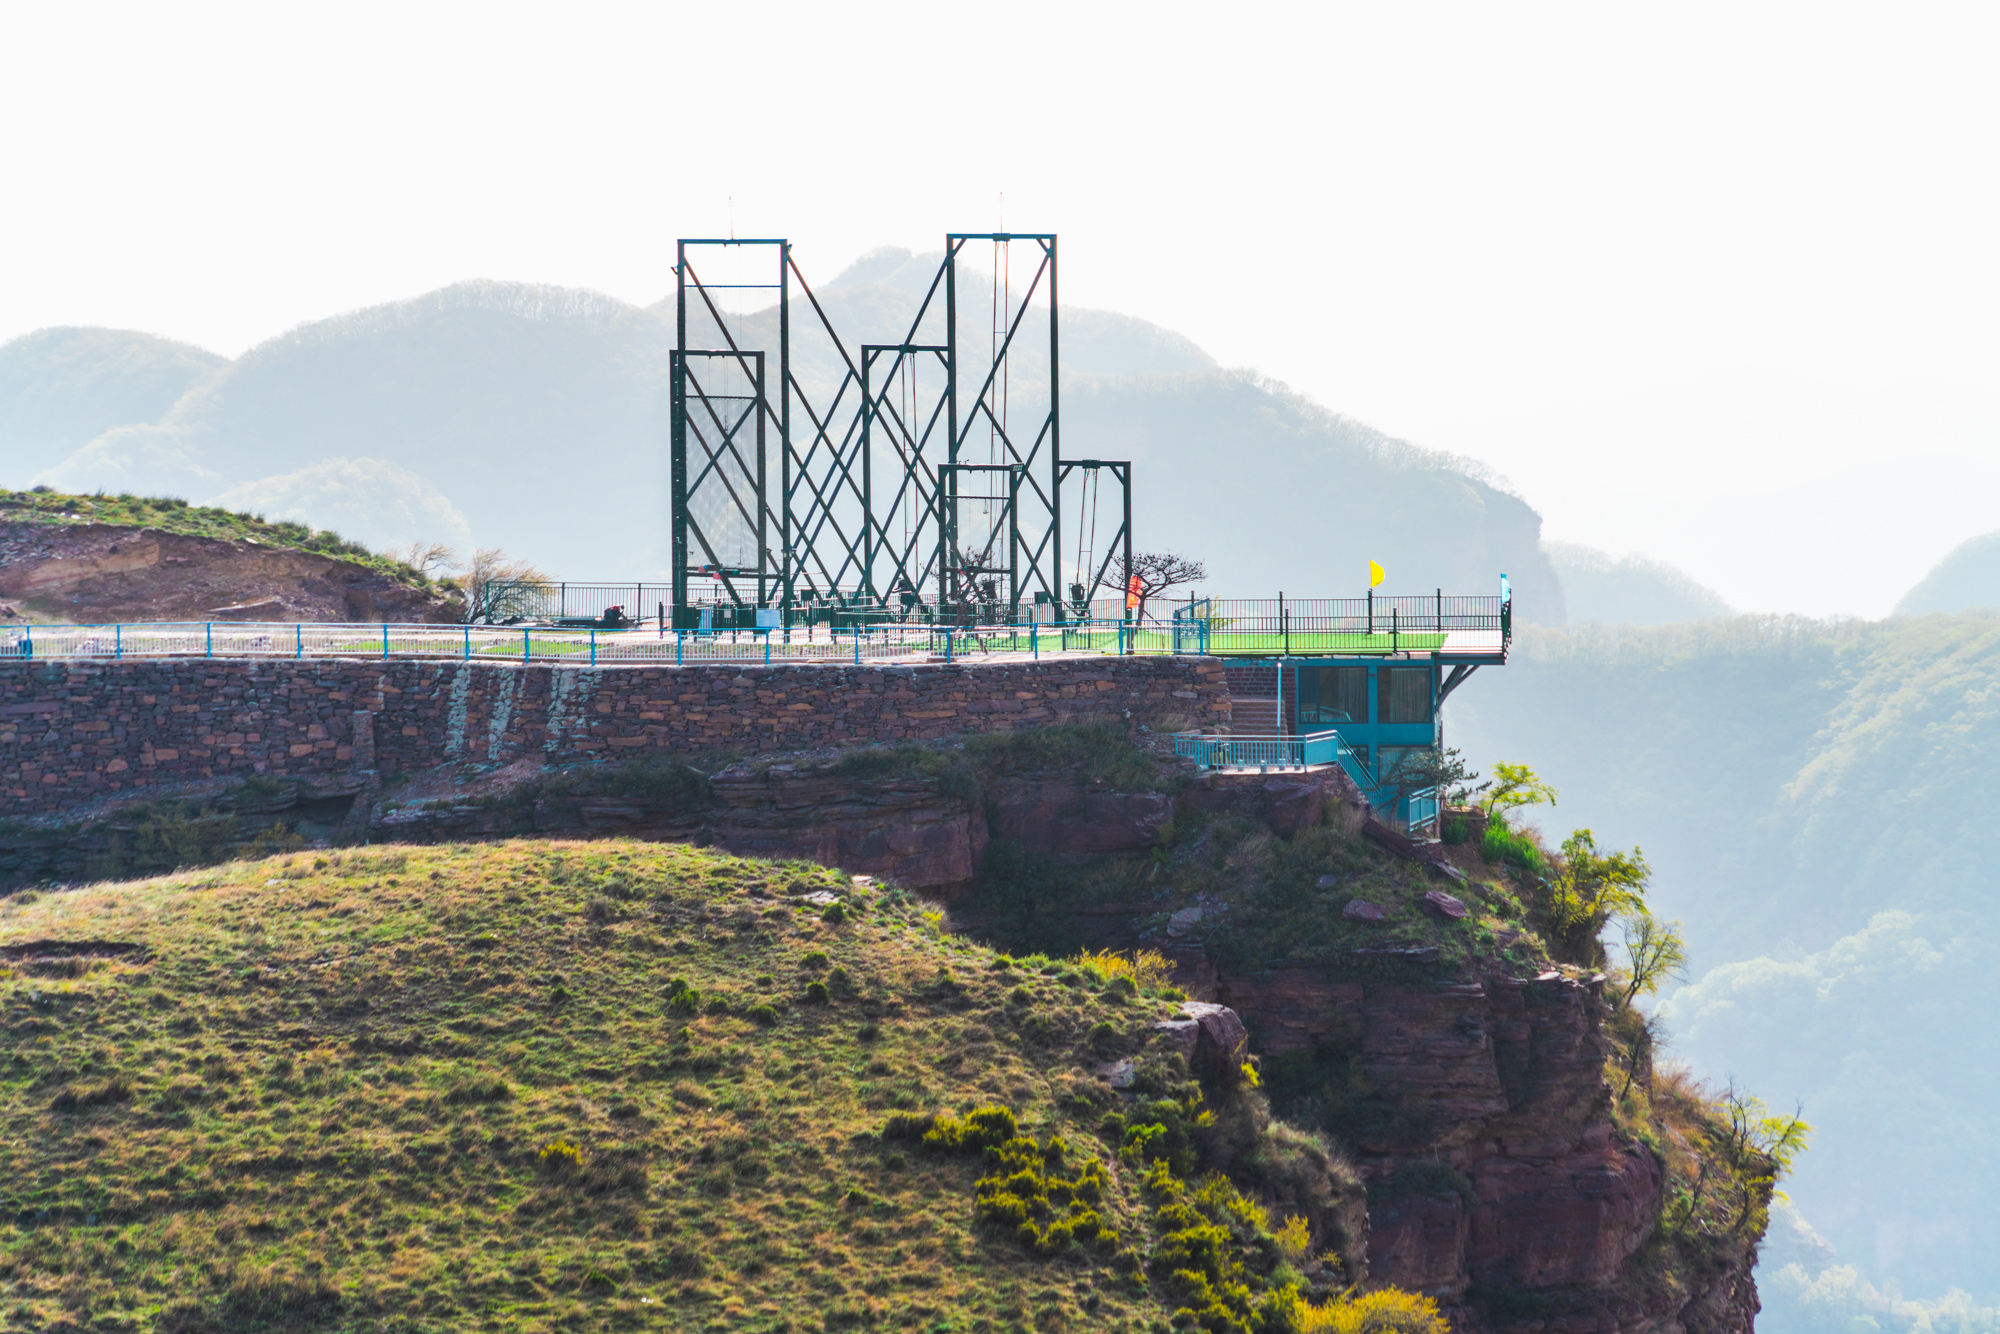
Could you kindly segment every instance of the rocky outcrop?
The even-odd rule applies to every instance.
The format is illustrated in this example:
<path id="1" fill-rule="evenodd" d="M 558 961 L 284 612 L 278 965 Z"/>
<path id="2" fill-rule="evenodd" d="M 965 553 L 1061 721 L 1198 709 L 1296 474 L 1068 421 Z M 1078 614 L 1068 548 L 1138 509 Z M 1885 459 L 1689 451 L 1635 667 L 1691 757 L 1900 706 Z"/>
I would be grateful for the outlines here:
<path id="1" fill-rule="evenodd" d="M 1654 1233 L 1666 1184 L 1661 1161 L 1642 1146 L 1617 1140 L 1610 1122 L 1601 978 L 1577 980 L 1558 973 L 1417 983 L 1337 977 L 1322 967 L 1297 966 L 1233 975 L 1204 960 L 1182 972 L 1214 1006 L 1242 1015 L 1260 1055 L 1337 1050 L 1349 1060 L 1349 1079 L 1398 1113 L 1348 1145 L 1370 1184 L 1368 1259 L 1369 1280 L 1426 1292 L 1444 1301 L 1459 1329 L 1613 1334 L 1682 1329 L 1747 1331 L 1757 1306 L 1749 1252 L 1692 1297 L 1629 1283 L 1629 1264 Z M 1526 1321 L 1497 1318 L 1480 1294 L 1554 1294 L 1553 1310 Z"/>
<path id="2" fill-rule="evenodd" d="M 1190 1069 L 1203 1079 L 1233 1084 L 1240 1080 L 1243 1062 L 1248 1053 L 1248 1033 L 1238 1014 L 1227 1006 L 1207 1002 L 1187 1001 L 1182 1004 L 1180 1017 L 1156 1023 L 1155 1027 L 1186 1060 Z"/>
<path id="3" fill-rule="evenodd" d="M 985 818 L 992 837 L 1010 840 L 1044 855 L 1066 858 L 1139 852 L 1157 845 L 1174 818 L 1175 799 L 1163 793 L 1115 792 L 1090 788 L 1065 774 L 1006 779 L 992 784 L 984 796 Z"/>
<path id="4" fill-rule="evenodd" d="M 829 765 L 807 766 L 772 765 L 761 769 L 738 765 L 711 778 L 714 803 L 703 829 L 704 840 L 741 855 L 800 859 L 893 878 L 906 885 L 937 888 L 963 884 L 972 880 L 988 840 L 986 821 L 959 801 L 940 795 L 933 782 L 919 779 L 852 781 Z"/>
<path id="5" fill-rule="evenodd" d="M 424 623 L 457 621 L 460 604 L 355 562 L 245 539 L 225 540 L 108 524 L 53 524 L 0 520 L 0 598 L 15 600 L 30 619 L 52 619 L 77 625 L 172 621 L 363 622 Z"/>

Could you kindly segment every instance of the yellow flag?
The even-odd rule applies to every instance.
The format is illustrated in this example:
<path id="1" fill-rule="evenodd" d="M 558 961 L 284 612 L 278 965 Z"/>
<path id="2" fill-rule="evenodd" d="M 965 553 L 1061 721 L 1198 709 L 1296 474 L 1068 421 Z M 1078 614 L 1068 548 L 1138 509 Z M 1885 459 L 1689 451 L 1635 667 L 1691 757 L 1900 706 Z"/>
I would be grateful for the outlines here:
<path id="1" fill-rule="evenodd" d="M 1378 563 L 1371 560 L 1369 564 L 1369 576 L 1371 588 L 1381 585 L 1386 576 L 1383 567 Z"/>

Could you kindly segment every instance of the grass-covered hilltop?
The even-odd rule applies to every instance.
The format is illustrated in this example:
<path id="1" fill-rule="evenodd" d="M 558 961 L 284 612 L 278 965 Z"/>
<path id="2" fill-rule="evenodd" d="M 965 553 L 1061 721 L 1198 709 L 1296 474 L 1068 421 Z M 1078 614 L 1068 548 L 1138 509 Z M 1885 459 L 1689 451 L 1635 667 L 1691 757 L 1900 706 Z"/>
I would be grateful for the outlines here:
<path id="1" fill-rule="evenodd" d="M 1185 1056 L 1153 1026 L 1178 1015 L 1178 992 L 1124 961 L 1013 960 L 954 938 L 914 899 L 802 863 L 754 862 L 671 844 L 529 842 L 306 853 L 81 890 L 18 895 L 0 906 L 1 1095 L 0 1323 L 11 1329 L 1154 1329 L 1198 1319 L 1205 1329 L 1334 1329 L 1435 1327 L 1425 1302 L 1388 1293 L 1343 1302 L 1356 1182 L 1325 1144 L 1267 1121 L 1252 1068 L 1191 1077 Z M 1124 1058 L 1130 1089 L 1118 1095 L 1096 1070 Z"/>
<path id="2" fill-rule="evenodd" d="M 149 529 L 182 536 L 248 542 L 280 549 L 300 551 L 359 565 L 416 589 L 442 587 L 428 576 L 401 560 L 375 552 L 363 544 L 343 539 L 338 533 L 290 520 L 270 521 L 260 515 L 213 506 L 198 506 L 179 498 L 117 494 L 72 494 L 41 487 L 22 491 L 0 490 L 0 523 L 67 526 L 92 524 Z"/>
<path id="3" fill-rule="evenodd" d="M 255 513 L 125 493 L 66 494 L 39 487 L 26 491 L 0 490 L 0 622 L 100 625 L 182 621 L 367 622 L 457 621 L 465 603 L 457 584 L 426 572 L 451 553 L 443 547 L 405 548 L 403 556 L 379 553 L 326 529 Z"/>

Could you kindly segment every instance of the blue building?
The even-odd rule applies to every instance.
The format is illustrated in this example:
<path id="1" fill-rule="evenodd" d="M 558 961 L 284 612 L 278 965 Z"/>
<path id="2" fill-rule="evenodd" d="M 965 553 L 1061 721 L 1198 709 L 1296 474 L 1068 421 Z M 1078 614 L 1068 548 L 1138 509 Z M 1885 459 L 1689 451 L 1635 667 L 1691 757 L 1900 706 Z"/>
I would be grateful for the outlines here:
<path id="1" fill-rule="evenodd" d="M 1504 666 L 1511 643 L 1511 593 L 1504 575 L 1497 596 L 1375 595 L 1359 599 L 1270 600 L 1192 599 L 1173 614 L 1180 647 L 1229 659 L 1233 722 L 1230 737 L 1178 738 L 1179 752 L 1211 767 L 1241 769 L 1311 768 L 1330 763 L 1342 766 L 1384 814 L 1405 825 L 1425 825 L 1436 815 L 1435 798 L 1411 778 L 1442 745 L 1441 705 L 1480 667 Z"/>

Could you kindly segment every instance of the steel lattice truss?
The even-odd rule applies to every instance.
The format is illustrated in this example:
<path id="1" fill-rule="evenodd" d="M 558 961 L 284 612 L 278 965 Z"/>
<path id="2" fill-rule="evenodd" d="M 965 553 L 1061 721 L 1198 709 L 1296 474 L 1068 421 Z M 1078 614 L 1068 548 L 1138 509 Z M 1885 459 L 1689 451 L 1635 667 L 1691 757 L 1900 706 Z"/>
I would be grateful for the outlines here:
<path id="1" fill-rule="evenodd" d="M 680 241 L 674 354 L 672 359 L 673 601 L 679 616 L 699 600 L 690 580 L 711 578 L 714 600 L 742 607 L 794 607 L 833 597 L 869 605 L 932 603 L 955 614 L 1013 618 L 1040 593 L 1061 612 L 1062 480 L 1075 466 L 1061 462 L 1056 236 L 1052 234 L 948 234 L 945 253 L 901 342 L 847 346 L 801 272 L 785 239 Z M 995 282 L 987 347 L 974 349 L 962 325 L 960 260 L 971 242 L 989 242 L 1011 258 L 1011 242 L 1027 242 L 1032 265 L 1022 285 Z M 768 246 L 772 261 L 756 282 L 724 282 L 703 275 L 719 247 L 737 262 Z M 728 308 L 727 291 L 744 288 L 770 291 L 776 304 L 747 315 Z M 1025 394 L 1009 383 L 1023 350 L 1031 352 L 1046 383 Z M 1127 496 L 1123 543 L 1129 558 L 1129 468 L 1120 468 Z M 795 352 L 821 370 L 816 383 L 801 375 Z M 945 338 L 920 336 L 941 321 Z"/>

